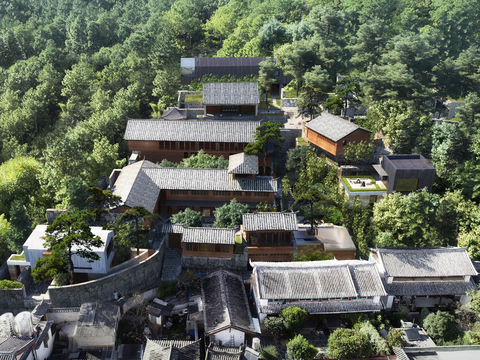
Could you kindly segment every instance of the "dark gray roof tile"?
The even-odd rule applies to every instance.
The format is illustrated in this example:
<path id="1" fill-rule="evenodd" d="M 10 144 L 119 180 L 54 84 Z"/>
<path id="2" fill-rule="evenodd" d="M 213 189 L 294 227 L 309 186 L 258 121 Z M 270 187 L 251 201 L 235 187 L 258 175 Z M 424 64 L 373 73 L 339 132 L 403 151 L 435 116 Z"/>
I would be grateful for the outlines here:
<path id="1" fill-rule="evenodd" d="M 150 141 L 176 141 L 199 142 L 245 143 L 255 142 L 253 135 L 260 123 L 259 121 L 237 121 L 233 120 L 227 121 L 187 120 L 145 120 L 129 119 L 127 125 L 124 137 L 125 140 Z"/>
<path id="2" fill-rule="evenodd" d="M 202 298 L 204 309 L 204 313 L 205 333 L 207 336 L 213 333 L 227 329 L 231 327 L 241 331 L 253 334 L 255 333 L 255 329 L 250 311 L 247 297 L 242 278 L 228 271 L 222 270 L 218 270 L 202 278 Z"/>
<path id="3" fill-rule="evenodd" d="M 371 296 L 385 296 L 386 294 L 375 264 L 376 263 L 356 260 L 341 261 L 335 260 L 327 260 L 323 261 L 299 262 L 252 262 L 258 284 L 259 298 L 264 299 L 306 299 L 341 298 Z"/>
<path id="4" fill-rule="evenodd" d="M 260 213 L 254 212 L 256 213 L 248 213 L 242 214 L 243 222 L 243 230 L 248 232 L 252 231 L 271 230 L 275 230 L 294 231 L 298 229 L 296 213 L 292 212 L 270 212 Z"/>
<path id="5" fill-rule="evenodd" d="M 437 277 L 460 276 L 475 276 L 477 273 L 466 251 L 466 248 L 407 248 L 389 249 L 385 248 L 371 249 L 371 251 L 378 254 L 379 260 L 385 270 L 387 276 L 394 277 Z"/>
<path id="6" fill-rule="evenodd" d="M 189 243 L 217 244 L 231 245 L 235 244 L 235 238 L 236 230 L 234 229 L 219 228 L 203 227 L 185 227 L 183 230 L 182 242 Z"/>
<path id="7" fill-rule="evenodd" d="M 240 154 L 230 155 L 229 160 L 228 173 L 237 174 L 259 174 L 258 156 L 254 155 L 247 155 L 244 153 L 238 153 Z"/>
<path id="8" fill-rule="evenodd" d="M 259 104 L 259 99 L 258 82 L 214 82 L 210 83 L 203 83 L 203 103 L 206 105 L 248 105 Z"/>
<path id="9" fill-rule="evenodd" d="M 325 112 L 305 125 L 306 127 L 319 134 L 335 142 L 336 142 L 358 129 L 368 132 L 370 131 L 362 128 L 354 123 L 344 119 L 338 116 Z"/>

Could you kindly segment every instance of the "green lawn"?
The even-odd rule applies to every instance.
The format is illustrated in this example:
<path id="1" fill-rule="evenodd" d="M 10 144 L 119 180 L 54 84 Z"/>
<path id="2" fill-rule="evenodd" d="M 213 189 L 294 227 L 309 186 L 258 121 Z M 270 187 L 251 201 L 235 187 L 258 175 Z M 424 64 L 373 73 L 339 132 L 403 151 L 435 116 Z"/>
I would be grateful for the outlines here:
<path id="1" fill-rule="evenodd" d="M 280 109 L 281 105 L 281 99 L 282 98 L 278 97 L 276 99 L 277 108 L 278 106 Z"/>
<path id="2" fill-rule="evenodd" d="M 300 146 L 305 145 L 309 145 L 309 141 L 308 143 L 303 137 L 297 137 L 298 145 Z"/>
<path id="3" fill-rule="evenodd" d="M 449 96 L 448 99 L 453 102 L 465 102 L 465 98 L 463 97 L 461 97 L 457 99 L 455 99 Z"/>
<path id="4" fill-rule="evenodd" d="M 373 178 L 372 176 L 356 175 L 358 176 L 342 176 L 342 180 L 344 180 L 343 182 L 347 188 L 350 192 L 359 192 L 378 191 L 385 191 L 388 189 L 382 189 L 376 182 Z M 348 181 L 346 179 L 348 178 L 359 178 L 363 179 L 366 178 L 371 179 L 373 184 L 374 184 L 376 189 L 353 189 L 350 185 Z"/>
<path id="5" fill-rule="evenodd" d="M 292 90 L 287 90 L 285 93 L 285 98 L 297 98 L 296 89 Z"/>
<path id="6" fill-rule="evenodd" d="M 280 106 L 277 107 L 277 104 L 274 102 L 273 102 L 271 98 L 268 101 L 268 106 L 265 101 L 266 100 L 261 100 L 258 106 L 259 109 L 267 109 L 269 104 L 271 110 L 278 109 L 280 109 Z"/>
<path id="7" fill-rule="evenodd" d="M 241 254 L 242 252 L 242 239 L 240 235 L 236 235 L 235 254 Z"/>
<path id="8" fill-rule="evenodd" d="M 185 97 L 185 102 L 203 102 L 203 94 L 186 94 Z"/>
<path id="9" fill-rule="evenodd" d="M 25 254 L 21 254 L 23 255 L 13 255 L 11 256 L 11 260 L 20 261 L 25 261 Z"/>

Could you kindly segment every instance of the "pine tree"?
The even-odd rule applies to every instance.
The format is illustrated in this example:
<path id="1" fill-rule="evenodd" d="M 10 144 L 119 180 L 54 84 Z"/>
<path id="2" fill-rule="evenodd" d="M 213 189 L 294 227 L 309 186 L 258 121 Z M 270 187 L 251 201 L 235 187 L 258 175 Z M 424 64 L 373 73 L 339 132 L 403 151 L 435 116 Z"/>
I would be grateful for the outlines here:
<path id="1" fill-rule="evenodd" d="M 24 243 L 32 231 L 32 225 L 26 213 L 26 211 L 21 201 L 16 200 L 12 202 L 10 210 L 10 228 L 9 233 L 8 246 L 10 250 L 17 253 L 21 253 Z"/>

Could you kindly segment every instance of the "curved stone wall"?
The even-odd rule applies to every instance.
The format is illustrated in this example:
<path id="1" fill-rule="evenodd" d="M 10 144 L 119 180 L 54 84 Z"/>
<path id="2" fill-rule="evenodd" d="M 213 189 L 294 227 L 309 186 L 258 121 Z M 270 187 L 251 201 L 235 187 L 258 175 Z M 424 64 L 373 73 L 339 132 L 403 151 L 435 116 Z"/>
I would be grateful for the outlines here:
<path id="1" fill-rule="evenodd" d="M 52 307 L 79 307 L 82 303 L 89 302 L 102 302 L 114 300 L 114 292 L 119 292 L 122 296 L 133 293 L 154 285 L 157 285 L 161 277 L 162 268 L 165 246 L 163 243 L 160 250 L 140 263 L 134 266 L 96 280 L 91 281 L 79 284 L 63 286 L 50 286 L 48 290 Z"/>

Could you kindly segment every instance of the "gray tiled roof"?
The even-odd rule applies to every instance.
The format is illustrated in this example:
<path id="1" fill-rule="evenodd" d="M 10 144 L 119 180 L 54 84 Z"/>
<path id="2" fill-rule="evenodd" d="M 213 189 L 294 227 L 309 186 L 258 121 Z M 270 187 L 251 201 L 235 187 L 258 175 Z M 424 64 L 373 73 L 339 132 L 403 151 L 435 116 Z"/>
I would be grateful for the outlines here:
<path id="1" fill-rule="evenodd" d="M 213 346 L 209 346 L 206 353 L 205 360 L 240 360 L 242 356 L 242 350 L 239 348 L 233 347 Z"/>
<path id="2" fill-rule="evenodd" d="M 380 248 L 378 249 L 371 249 L 371 251 L 378 254 L 379 261 L 384 267 L 387 276 L 394 277 L 437 277 L 460 276 L 471 276 L 478 275 L 466 251 L 466 248 L 424 248 L 388 249 Z"/>
<path id="3" fill-rule="evenodd" d="M 384 285 L 386 290 L 389 295 L 402 296 L 425 296 L 454 295 L 463 295 L 470 291 L 473 291 L 477 289 L 472 279 L 468 282 L 460 281 L 395 281 L 388 285 L 384 280 Z"/>
<path id="4" fill-rule="evenodd" d="M 50 306 L 50 304 L 43 300 L 33 309 L 32 314 L 33 318 L 37 320 L 38 321 L 46 314 Z"/>
<path id="5" fill-rule="evenodd" d="M 232 175 L 228 174 L 228 170 L 224 169 L 203 169 L 181 168 L 158 168 L 148 168 L 143 171 L 162 189 L 193 190 L 233 191 L 264 192 L 277 192 L 278 186 L 277 180 L 270 177 L 258 177 L 255 179 L 233 179 Z"/>
<path id="6" fill-rule="evenodd" d="M 15 354 L 20 351 L 24 349 L 36 340 L 27 335 L 22 337 L 16 337 L 0 338 L 0 354 L 10 355 L 11 354 Z"/>
<path id="7" fill-rule="evenodd" d="M 255 330 L 242 277 L 225 270 L 218 270 L 202 278 L 202 299 L 204 307 L 204 314 L 205 334 L 208 336 L 213 333 L 227 329 L 231 327 L 244 332 L 254 334 Z"/>
<path id="8" fill-rule="evenodd" d="M 143 356 L 143 360 L 200 360 L 200 340 L 196 341 L 187 341 L 165 340 L 153 340 L 147 339 L 147 342 Z"/>
<path id="9" fill-rule="evenodd" d="M 187 110 L 185 109 L 178 109 L 174 107 L 165 110 L 162 116 L 162 119 L 169 120 L 179 120 L 186 119 L 187 117 Z"/>
<path id="10" fill-rule="evenodd" d="M 203 83 L 203 103 L 206 105 L 250 105 L 259 104 L 259 99 L 258 82 L 231 82 L 229 83 L 218 82 L 214 83 Z"/>
<path id="11" fill-rule="evenodd" d="M 182 242 L 189 243 L 219 244 L 226 244 L 231 245 L 235 244 L 235 236 L 236 230 L 234 229 L 219 228 L 203 227 L 184 227 L 183 233 Z"/>
<path id="12" fill-rule="evenodd" d="M 239 174 L 259 174 L 258 156 L 254 155 L 247 155 L 244 153 L 238 153 L 240 154 L 230 155 L 229 160 L 228 173 Z"/>
<path id="13" fill-rule="evenodd" d="M 234 120 L 226 121 L 190 120 L 147 120 L 129 119 L 127 125 L 124 137 L 125 140 L 150 141 L 176 141 L 199 142 L 245 143 L 255 142 L 254 133 L 260 124 L 260 121 L 238 121 Z"/>
<path id="14" fill-rule="evenodd" d="M 164 233 L 183 233 L 184 227 L 182 224 L 178 224 L 172 223 L 168 222 L 170 223 L 163 223 L 162 225 L 161 232 Z"/>
<path id="15" fill-rule="evenodd" d="M 255 179 L 233 179 L 233 176 L 225 169 L 203 169 L 181 168 L 164 168 L 147 160 L 144 160 L 124 167 L 111 190 L 113 194 L 121 197 L 125 205 L 129 207 L 140 206 L 145 207 L 148 211 L 153 212 L 161 189 L 174 190 L 194 190 L 227 191 L 266 192 L 272 192 L 276 193 L 278 189 L 278 184 L 277 180 L 270 177 L 258 177 Z"/>
<path id="16" fill-rule="evenodd" d="M 159 166 L 147 160 L 134 163 L 123 168 L 114 185 L 111 190 L 113 194 L 121 197 L 125 205 L 129 207 L 142 206 L 150 212 L 153 212 L 160 192 L 160 187 L 143 171 L 148 168 L 160 168 Z"/>
<path id="17" fill-rule="evenodd" d="M 324 261 L 300 262 L 282 262 L 278 263 L 268 262 L 253 262 L 258 286 L 259 298 L 264 299 L 310 299 L 356 297 L 371 296 L 382 296 L 386 295 L 381 279 L 376 268 L 375 263 L 356 260 L 339 261 L 334 259 Z"/>
<path id="18" fill-rule="evenodd" d="M 361 312 L 372 312 L 379 311 L 383 309 L 381 302 L 375 303 L 370 299 L 363 299 L 359 300 L 328 301 L 316 302 L 311 302 L 279 303 L 267 303 L 269 304 L 261 307 L 261 312 L 268 315 L 271 314 L 277 314 L 282 310 L 290 306 L 295 306 L 303 309 L 310 314 L 325 314 L 338 313 Z"/>
<path id="19" fill-rule="evenodd" d="M 354 123 L 344 119 L 338 116 L 330 114 L 325 112 L 305 125 L 306 127 L 323 136 L 335 142 L 336 142 L 358 129 L 361 129 L 367 132 L 371 132 L 367 130 L 362 128 Z"/>
<path id="20" fill-rule="evenodd" d="M 292 212 L 272 212 L 260 213 L 254 212 L 256 213 L 248 213 L 242 214 L 243 224 L 243 230 L 248 232 L 251 231 L 272 230 L 276 230 L 295 231 L 298 229 L 296 213 Z"/>
<path id="21" fill-rule="evenodd" d="M 105 336 L 114 336 L 116 329 L 118 318 L 118 307 L 115 305 L 107 303 L 85 303 L 81 306 L 78 320 L 76 326 L 74 336 L 78 338 L 100 337 Z"/>

